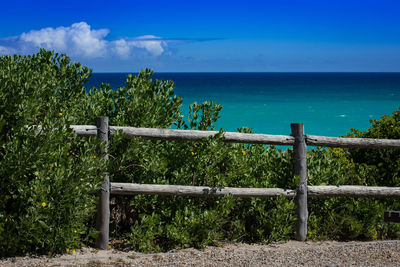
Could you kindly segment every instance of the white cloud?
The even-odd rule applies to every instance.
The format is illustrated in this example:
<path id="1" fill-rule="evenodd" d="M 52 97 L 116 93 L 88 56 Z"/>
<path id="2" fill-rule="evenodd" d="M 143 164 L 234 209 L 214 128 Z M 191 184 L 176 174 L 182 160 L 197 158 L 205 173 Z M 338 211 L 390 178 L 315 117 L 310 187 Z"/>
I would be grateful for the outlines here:
<path id="1" fill-rule="evenodd" d="M 61 52 L 66 53 L 70 55 L 88 58 L 98 58 L 110 56 L 117 56 L 123 59 L 128 59 L 131 55 L 136 54 L 156 56 L 162 55 L 167 47 L 167 42 L 161 38 L 153 35 L 147 35 L 134 38 L 123 38 L 116 40 L 109 41 L 104 38 L 110 33 L 108 29 L 93 30 L 85 21 L 79 23 L 75 23 L 68 27 L 46 28 L 38 30 L 32 30 L 19 36 L 0 39 L 0 54 L 23 53 L 30 53 L 40 48 L 44 48 Z"/>
<path id="2" fill-rule="evenodd" d="M 125 59 L 129 57 L 131 52 L 131 48 L 127 42 L 123 39 L 119 39 L 119 40 L 114 41 L 112 47 L 113 45 L 113 51 L 120 57 Z"/>
<path id="3" fill-rule="evenodd" d="M 136 38 L 136 39 L 129 42 L 129 44 L 135 47 L 147 49 L 146 50 L 153 55 L 157 56 L 161 55 L 164 51 L 163 47 L 167 46 L 166 42 L 162 40 L 160 38 L 153 35 L 144 35 L 146 36 L 141 36 Z"/>
<path id="4" fill-rule="evenodd" d="M 122 39 L 116 40 L 111 42 L 110 45 L 115 53 L 122 58 L 127 58 L 134 52 L 139 52 L 138 49 L 145 51 L 152 56 L 159 56 L 164 53 L 167 46 L 167 42 L 163 40 L 159 37 L 152 35 L 145 35 L 134 38 L 130 39 Z"/>
<path id="5" fill-rule="evenodd" d="M 83 22 L 73 24 L 69 27 L 45 28 L 37 31 L 33 30 L 27 33 L 21 33 L 20 39 L 22 42 L 29 43 L 38 48 L 43 48 L 60 51 L 67 51 L 73 55 L 82 55 L 88 57 L 100 57 L 105 56 L 106 52 L 107 41 L 103 39 L 109 32 L 107 29 L 91 30 L 90 25 L 84 22 Z"/>

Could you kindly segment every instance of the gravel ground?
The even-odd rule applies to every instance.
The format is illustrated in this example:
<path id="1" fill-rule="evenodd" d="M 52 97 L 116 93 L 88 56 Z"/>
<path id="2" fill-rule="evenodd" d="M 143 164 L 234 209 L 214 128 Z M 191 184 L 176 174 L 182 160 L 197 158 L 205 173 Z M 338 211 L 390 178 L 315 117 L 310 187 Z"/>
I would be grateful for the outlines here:
<path id="1" fill-rule="evenodd" d="M 106 251 L 100 251 L 89 248 L 80 249 L 74 254 L 67 254 L 51 258 L 47 257 L 23 257 L 9 258 L 0 260 L 0 266 L 400 266 L 400 240 L 392 241 L 358 242 L 335 242 L 331 241 L 317 242 L 300 242 L 292 241 L 267 245 L 232 243 L 217 247 L 208 247 L 204 250 L 188 249 L 160 253 L 148 254 L 133 252 L 124 252 L 111 249 Z"/>

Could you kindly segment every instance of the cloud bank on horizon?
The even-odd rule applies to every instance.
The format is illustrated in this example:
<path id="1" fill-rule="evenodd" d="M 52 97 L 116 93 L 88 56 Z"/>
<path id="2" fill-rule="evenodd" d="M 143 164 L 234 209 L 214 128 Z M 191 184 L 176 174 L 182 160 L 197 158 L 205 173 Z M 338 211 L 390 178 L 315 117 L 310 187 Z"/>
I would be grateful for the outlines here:
<path id="1" fill-rule="evenodd" d="M 17 36 L 13 36 L 0 39 L 0 55 L 17 53 L 20 54 L 28 54 L 36 52 L 39 48 L 43 48 L 60 52 L 73 56 L 92 59 L 118 56 L 121 59 L 127 59 L 134 55 L 138 55 L 154 57 L 160 56 L 168 51 L 168 43 L 160 37 L 149 35 L 140 36 L 133 38 L 122 38 L 115 40 L 107 40 L 106 38 L 110 31 L 107 29 L 93 29 L 85 22 L 79 22 L 67 27 L 62 26 L 54 28 L 50 27 L 37 30 L 32 30 Z"/>

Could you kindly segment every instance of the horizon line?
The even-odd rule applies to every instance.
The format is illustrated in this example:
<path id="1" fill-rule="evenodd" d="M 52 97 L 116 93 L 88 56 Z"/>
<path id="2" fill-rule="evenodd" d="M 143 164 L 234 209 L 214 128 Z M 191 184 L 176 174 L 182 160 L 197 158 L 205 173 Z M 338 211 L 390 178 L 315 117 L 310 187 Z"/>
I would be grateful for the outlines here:
<path id="1" fill-rule="evenodd" d="M 305 73 L 303 74 L 310 73 L 316 73 L 327 74 L 332 73 L 332 74 L 336 73 L 339 74 L 354 73 L 377 74 L 391 73 L 392 74 L 400 74 L 400 71 L 217 71 L 213 72 L 207 71 L 183 71 L 181 72 L 177 71 L 173 71 L 169 72 L 163 71 L 157 72 L 159 71 L 153 71 L 154 73 L 167 74 L 180 73 L 185 73 L 189 74 L 191 73 L 196 74 L 194 73 L 211 74 L 218 73 L 222 74 L 235 73 L 241 74 L 248 73 L 261 73 L 259 74 L 276 73 L 288 74 Z M 125 71 L 118 72 L 116 71 L 112 71 L 108 72 L 104 71 L 96 72 L 97 71 L 92 71 L 92 73 L 104 74 L 107 73 L 109 74 L 114 73 L 122 73 L 126 74 L 133 73 L 140 73 L 140 71 L 133 72 Z"/>

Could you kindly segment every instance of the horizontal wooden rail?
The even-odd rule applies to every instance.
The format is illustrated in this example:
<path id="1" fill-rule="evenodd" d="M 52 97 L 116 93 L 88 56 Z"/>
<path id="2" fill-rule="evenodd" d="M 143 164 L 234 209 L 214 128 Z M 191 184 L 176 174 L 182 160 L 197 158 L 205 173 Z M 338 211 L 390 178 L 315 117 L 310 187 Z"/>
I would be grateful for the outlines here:
<path id="1" fill-rule="evenodd" d="M 126 138 L 140 137 L 145 139 L 158 140 L 194 141 L 201 140 L 219 133 L 216 131 L 184 130 L 171 129 L 151 128 L 121 127 L 122 126 L 110 126 L 110 135 L 113 136 L 116 131 L 121 131 L 124 133 Z M 240 133 L 232 132 L 224 132 L 224 141 L 229 142 L 260 144 L 290 145 L 293 145 L 295 139 L 291 136 L 259 134 Z M 90 125 L 71 125 L 71 127 L 78 135 L 85 136 L 96 136 L 97 133 L 96 126 Z"/>
<path id="2" fill-rule="evenodd" d="M 334 147 L 351 148 L 387 148 L 400 149 L 400 140 L 390 139 L 383 139 L 361 138 L 347 138 L 329 137 L 310 135 L 306 135 L 306 141 L 307 145 L 312 146 Z"/>
<path id="3" fill-rule="evenodd" d="M 236 197 L 274 197 L 283 195 L 289 197 L 294 197 L 296 193 L 296 190 L 276 188 L 236 188 L 226 187 L 222 188 L 218 187 L 196 186 L 170 185 L 146 184 L 124 183 L 111 183 L 111 194 L 120 195 L 150 194 L 165 195 L 199 196 L 223 196 L 229 194 Z"/>
<path id="4" fill-rule="evenodd" d="M 97 134 L 97 127 L 94 125 L 71 125 L 70 127 L 74 130 L 77 135 L 82 136 L 96 136 Z"/>
<path id="5" fill-rule="evenodd" d="M 95 125 L 70 125 L 70 128 L 74 130 L 75 133 L 79 136 L 97 136 L 97 126 Z M 39 134 L 42 130 L 42 126 L 40 125 L 35 125 L 31 126 L 26 125 L 25 128 L 36 130 Z"/>
<path id="6" fill-rule="evenodd" d="M 110 129 L 112 135 L 116 131 L 123 131 L 126 138 L 141 137 L 146 139 L 159 140 L 195 141 L 200 140 L 213 136 L 219 133 L 216 131 L 184 130 L 171 129 L 149 128 L 121 127 L 111 126 Z M 290 145 L 294 144 L 294 139 L 292 136 L 278 135 L 254 134 L 230 132 L 224 132 L 224 141 L 229 142 L 243 143 L 260 144 Z"/>
<path id="7" fill-rule="evenodd" d="M 110 135 L 112 136 L 117 131 L 122 131 L 125 135 L 126 138 L 140 137 L 145 139 L 158 140 L 194 141 L 202 140 L 202 139 L 216 135 L 218 131 L 181 130 L 172 129 L 150 128 L 123 127 L 119 126 L 110 126 Z M 390 139 L 355 138 L 344 138 L 320 136 L 310 135 L 306 135 L 306 145 L 311 146 L 336 147 L 349 148 L 385 148 L 400 149 L 400 140 Z M 288 145 L 294 145 L 294 137 L 286 135 L 251 134 L 248 133 L 224 132 L 224 140 L 227 142 L 231 142 L 257 144 Z M 97 132 L 96 126 L 92 125 L 71 125 L 71 127 L 79 136 L 96 136 Z"/>
<path id="8" fill-rule="evenodd" d="M 383 187 L 365 186 L 343 185 L 341 186 L 307 186 L 308 192 L 308 197 L 338 197 L 342 196 L 351 197 L 387 197 L 400 198 L 400 187 Z"/>
<path id="9" fill-rule="evenodd" d="M 147 184 L 125 183 L 111 183 L 111 194 L 118 195 L 134 195 L 138 194 L 163 195 L 203 196 L 223 196 L 229 194 L 236 197 L 270 197 L 283 196 L 292 198 L 296 196 L 296 190 L 276 188 L 248 188 L 218 187 L 196 186 L 170 185 Z M 400 187 L 383 187 L 361 186 L 344 185 L 342 186 L 307 186 L 308 197 L 338 197 L 342 196 L 351 197 L 400 197 Z"/>

